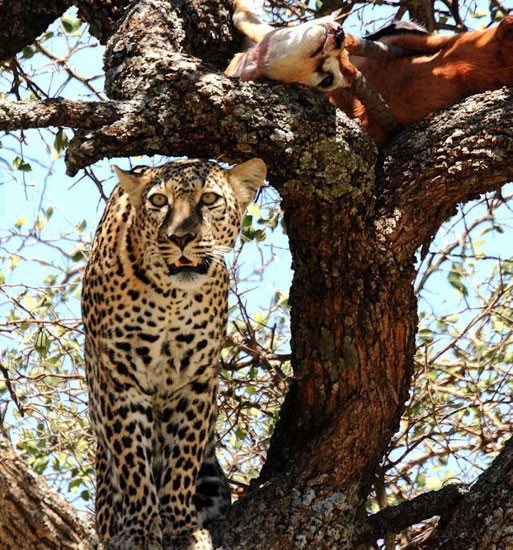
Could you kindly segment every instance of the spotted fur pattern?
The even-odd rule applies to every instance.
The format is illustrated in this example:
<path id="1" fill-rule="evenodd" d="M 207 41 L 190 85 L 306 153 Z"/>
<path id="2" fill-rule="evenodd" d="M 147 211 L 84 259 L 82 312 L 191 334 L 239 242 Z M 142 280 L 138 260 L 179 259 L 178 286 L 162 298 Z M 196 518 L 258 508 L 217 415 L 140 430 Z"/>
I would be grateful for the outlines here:
<path id="1" fill-rule="evenodd" d="M 116 168 L 120 183 L 111 196 L 98 229 L 84 279 L 82 307 L 86 335 L 85 354 L 91 418 L 97 438 L 97 461 L 96 525 L 100 538 L 108 548 L 132 550 L 144 549 L 205 550 L 213 548 L 205 522 L 220 515 L 229 505 L 229 491 L 215 456 L 216 371 L 226 327 L 228 275 L 222 256 L 232 247 L 239 230 L 244 209 L 265 177 L 265 165 L 260 159 L 254 159 L 229 170 L 224 170 L 214 163 L 199 160 L 171 162 L 155 168 L 140 167 L 128 173 Z"/>

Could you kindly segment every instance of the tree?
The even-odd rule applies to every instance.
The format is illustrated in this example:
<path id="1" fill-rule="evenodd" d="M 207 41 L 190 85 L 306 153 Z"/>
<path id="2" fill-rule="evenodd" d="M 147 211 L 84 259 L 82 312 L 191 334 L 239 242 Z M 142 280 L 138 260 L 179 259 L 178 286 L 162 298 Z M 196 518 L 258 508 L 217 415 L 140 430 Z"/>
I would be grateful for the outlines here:
<path id="1" fill-rule="evenodd" d="M 230 23 L 230 3 L 224 0 L 170 2 L 163 0 L 113 1 L 79 0 L 74 2 L 95 37 L 108 44 L 105 62 L 107 102 L 88 102 L 55 98 L 0 102 L 0 128 L 11 130 L 52 126 L 72 128 L 76 131 L 65 152 L 70 175 L 105 157 L 147 154 L 216 158 L 232 162 L 260 155 L 268 164 L 271 184 L 280 192 L 293 261 L 294 278 L 290 293 L 293 377 L 259 478 L 214 532 L 218 543 L 231 548 L 357 548 L 436 515 L 443 517 L 425 548 L 508 548 L 513 544 L 509 529 L 513 498 L 510 483 L 513 458 L 512 446 L 507 444 L 480 480 L 465 495 L 452 485 L 366 518 L 365 505 L 409 398 L 414 367 L 417 309 L 413 283 L 417 270 L 414 253 L 425 251 L 441 224 L 454 213 L 457 205 L 497 189 L 512 178 L 513 131 L 505 114 L 513 108 L 513 97 L 510 88 L 472 97 L 405 130 L 380 153 L 357 125 L 310 91 L 268 83 L 244 83 L 223 78 L 222 71 L 237 46 Z M 12 16 L 2 32 L 11 48 L 1 52 L 5 60 L 28 44 L 43 30 L 31 20 L 46 25 L 31 3 L 25 3 L 21 14 L 15 3 L 3 7 Z M 48 2 L 49 21 L 63 11 L 63 2 Z M 456 271 L 452 282 L 462 285 L 461 274 Z M 455 27 L 463 27 L 454 11 Z"/>

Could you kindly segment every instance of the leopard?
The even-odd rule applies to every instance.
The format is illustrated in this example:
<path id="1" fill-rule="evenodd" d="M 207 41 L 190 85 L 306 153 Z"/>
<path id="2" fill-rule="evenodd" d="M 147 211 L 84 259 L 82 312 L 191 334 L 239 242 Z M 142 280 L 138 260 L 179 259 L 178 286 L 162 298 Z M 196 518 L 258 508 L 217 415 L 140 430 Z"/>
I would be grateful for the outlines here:
<path id="1" fill-rule="evenodd" d="M 230 505 L 230 490 L 216 457 L 217 372 L 227 328 L 229 275 L 224 256 L 232 249 L 239 233 L 245 209 L 265 180 L 266 166 L 262 159 L 255 158 L 227 169 L 212 161 L 198 159 L 174 160 L 155 167 L 139 166 L 127 171 L 113 166 L 119 180 L 108 201 L 98 227 L 83 278 L 82 311 L 85 334 L 85 366 L 91 424 L 96 438 L 95 471 L 96 475 L 95 524 L 103 548 L 134 550 L 212 550 L 208 523 L 222 515 Z"/>

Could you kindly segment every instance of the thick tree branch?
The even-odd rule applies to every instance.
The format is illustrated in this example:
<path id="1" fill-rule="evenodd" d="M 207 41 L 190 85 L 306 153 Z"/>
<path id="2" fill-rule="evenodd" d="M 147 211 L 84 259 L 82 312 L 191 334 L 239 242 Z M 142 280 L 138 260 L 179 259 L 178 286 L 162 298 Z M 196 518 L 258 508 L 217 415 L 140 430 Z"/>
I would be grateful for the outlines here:
<path id="1" fill-rule="evenodd" d="M 22 1 L 16 0 L 0 0 L 0 62 L 8 59 L 33 42 L 57 18 L 71 5 L 71 0 L 26 0 Z"/>
<path id="2" fill-rule="evenodd" d="M 125 13 L 128 7 L 131 3 L 131 0 L 103 0 L 100 2 L 97 0 L 73 0 L 73 4 L 78 8 L 80 18 L 89 24 L 89 30 L 90 34 L 98 39 L 100 43 L 105 44 L 109 37 L 113 34 L 119 23 L 119 21 Z"/>
<path id="3" fill-rule="evenodd" d="M 59 99 L 15 101 L 0 100 L 0 129 L 6 131 L 53 126 L 86 129 L 95 129 L 110 125 L 118 125 L 126 120 L 126 125 L 136 127 L 147 120 L 144 114 L 144 102 L 136 100 L 122 101 L 96 102 Z"/>
<path id="4" fill-rule="evenodd" d="M 211 41 L 205 43 L 206 58 L 225 40 L 226 32 L 220 24 L 217 31 L 214 22 L 226 11 L 226 2 L 195 2 L 187 0 L 177 3 L 161 0 L 143 0 L 134 5 L 109 43 L 106 54 L 106 92 L 114 99 L 143 98 L 147 104 L 150 124 L 144 129 L 145 137 L 141 152 L 210 157 L 224 156 L 232 160 L 261 152 L 274 168 L 274 183 L 294 179 L 296 173 L 313 177 L 315 181 L 338 179 L 339 174 L 347 171 L 336 159 L 343 159 L 343 165 L 349 157 L 354 165 L 349 172 L 366 165 L 367 173 L 374 157 L 372 144 L 366 136 L 351 129 L 337 128 L 337 121 L 347 117 L 333 117 L 334 109 L 320 97 L 303 90 L 271 84 L 249 84 L 227 79 L 213 67 L 193 56 L 192 34 L 185 31 L 204 16 L 204 28 L 212 21 Z M 70 148 L 68 168 L 72 171 L 86 164 L 91 153 L 102 150 L 109 156 L 115 154 L 116 142 L 100 131 L 88 139 L 86 155 L 81 156 L 80 146 Z M 129 155 L 139 145 L 131 135 L 125 150 Z M 214 128 L 216 140 L 208 139 Z"/>
<path id="5" fill-rule="evenodd" d="M 454 510 L 450 510 L 442 520 L 429 543 L 424 546 L 429 550 L 475 550 L 490 549 L 505 550 L 513 548 L 513 532 L 512 528 L 513 508 L 513 439 L 510 439 L 493 463 L 479 478 L 472 488 L 456 506 Z"/>
<path id="6" fill-rule="evenodd" d="M 141 99 L 145 103 L 144 124 L 134 120 L 132 124 L 117 124 L 86 133 L 79 132 L 71 144 L 67 156 L 68 170 L 71 174 L 101 158 L 145 153 L 220 158 L 233 161 L 252 155 L 265 157 L 273 172 L 273 183 L 278 186 L 283 181 L 293 181 L 297 173 L 303 177 L 306 173 L 318 184 L 323 180 L 332 181 L 345 174 L 345 181 L 349 181 L 353 170 L 372 172 L 372 161 L 375 157 L 374 147 L 367 136 L 355 130 L 355 125 L 339 112 L 335 118 L 333 108 L 321 98 L 305 90 L 291 89 L 271 84 L 249 84 L 230 80 L 218 74 L 204 71 L 200 65 L 177 56 L 175 68 L 186 66 L 190 69 L 174 77 L 175 83 L 158 96 Z M 326 195 L 341 192 L 332 185 L 325 188 Z M 214 127 L 218 139 L 212 140 L 208 137 Z M 352 158 L 349 166 L 343 166 L 348 156 Z"/>
<path id="7" fill-rule="evenodd" d="M 461 501 L 463 494 L 460 485 L 452 484 L 446 486 L 439 490 L 422 494 L 412 500 L 404 502 L 396 506 L 386 508 L 378 513 L 369 517 L 368 524 L 370 531 L 374 540 L 382 538 L 388 533 L 397 533 L 414 524 L 433 517 L 434 516 L 442 516 L 451 513 L 457 504 Z"/>
<path id="8" fill-rule="evenodd" d="M 97 546 L 97 540 L 92 528 L 79 519 L 73 507 L 48 488 L 43 481 L 29 471 L 26 464 L 15 454 L 9 442 L 0 436 L 0 547 L 5 549 L 30 550 L 36 548 L 40 550 L 70 549 L 91 550 Z"/>
<path id="9" fill-rule="evenodd" d="M 482 193 L 493 190 L 513 179 L 513 129 L 510 123 L 510 114 L 513 110 L 513 87 L 473 96 L 435 115 L 416 124 L 404 132 L 383 152 L 381 161 L 377 164 L 377 186 L 383 197 L 382 217 L 378 223 L 383 227 L 386 238 L 400 257 L 411 255 L 422 244 L 428 243 L 443 221 L 453 214 L 458 204 L 477 197 Z"/>

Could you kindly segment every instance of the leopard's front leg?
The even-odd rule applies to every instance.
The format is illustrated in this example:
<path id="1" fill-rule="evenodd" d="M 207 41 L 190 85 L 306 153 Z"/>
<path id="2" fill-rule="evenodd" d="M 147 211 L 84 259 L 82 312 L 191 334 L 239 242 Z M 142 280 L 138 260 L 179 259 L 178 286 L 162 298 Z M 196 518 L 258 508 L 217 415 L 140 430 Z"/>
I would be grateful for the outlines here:
<path id="1" fill-rule="evenodd" d="M 199 526 L 196 507 L 193 500 L 196 490 L 196 483 L 203 460 L 212 422 L 215 422 L 217 381 L 215 376 L 204 376 L 188 384 L 176 394 L 171 396 L 163 409 L 161 425 L 161 432 L 163 437 L 162 460 L 159 488 L 159 497 L 164 536 L 164 550 L 212 550 L 211 537 L 207 530 Z"/>
<path id="2" fill-rule="evenodd" d="M 127 384 L 126 378 L 121 388 L 119 380 L 113 380 L 109 374 L 112 369 L 95 369 L 97 375 L 88 377 L 92 423 L 98 439 L 98 450 L 96 467 L 97 483 L 96 516 L 99 535 L 106 548 L 120 550 L 162 550 L 162 524 L 158 509 L 157 491 L 152 468 L 152 450 L 154 430 L 154 422 L 151 398 L 134 385 Z M 110 388 L 110 392 L 99 391 L 99 385 Z M 93 358 L 90 352 L 88 362 Z"/>

